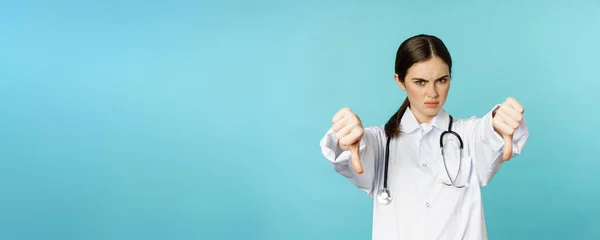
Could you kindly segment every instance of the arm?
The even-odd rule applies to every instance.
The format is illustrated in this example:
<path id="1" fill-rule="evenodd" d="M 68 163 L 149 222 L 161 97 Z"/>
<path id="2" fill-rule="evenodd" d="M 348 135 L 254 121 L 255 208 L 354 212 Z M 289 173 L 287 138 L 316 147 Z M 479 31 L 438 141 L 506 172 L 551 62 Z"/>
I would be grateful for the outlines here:
<path id="1" fill-rule="evenodd" d="M 490 111 L 480 119 L 473 120 L 473 125 L 470 129 L 471 140 L 469 148 L 473 158 L 473 162 L 480 180 L 480 184 L 482 187 L 488 184 L 498 171 L 506 160 L 515 157 L 521 153 L 529 136 L 529 132 L 527 124 L 521 113 L 521 119 L 511 124 L 502 124 L 512 119 L 503 119 L 507 116 L 504 111 L 498 114 L 499 106 L 505 107 L 507 102 L 511 102 L 515 99 L 509 98 L 503 105 L 499 105 Z"/>
<path id="2" fill-rule="evenodd" d="M 360 141 L 359 146 L 360 159 L 363 171 L 362 173 L 357 173 L 353 167 L 351 161 L 351 154 L 350 150 L 344 151 L 340 148 L 336 134 L 332 129 L 329 129 L 325 135 L 320 141 L 320 145 L 322 153 L 325 157 L 332 165 L 335 171 L 345 177 L 357 187 L 365 192 L 372 198 L 372 194 L 374 177 L 376 173 L 375 164 L 379 159 L 383 150 L 382 147 L 381 140 L 384 135 L 383 129 L 380 127 L 368 127 L 364 129 L 364 134 Z"/>

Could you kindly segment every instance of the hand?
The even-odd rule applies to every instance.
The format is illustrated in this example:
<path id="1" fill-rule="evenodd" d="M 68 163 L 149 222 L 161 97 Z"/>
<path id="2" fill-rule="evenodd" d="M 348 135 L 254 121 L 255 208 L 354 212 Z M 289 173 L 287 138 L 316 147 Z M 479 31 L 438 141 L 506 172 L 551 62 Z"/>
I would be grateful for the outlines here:
<path id="1" fill-rule="evenodd" d="M 502 103 L 495 113 L 493 117 L 493 126 L 495 131 L 503 137 L 504 141 L 504 147 L 503 160 L 506 161 L 510 159 L 512 152 L 512 141 L 513 135 L 515 131 L 519 126 L 523 118 L 524 109 L 516 99 L 509 97 L 506 101 Z"/>
<path id="2" fill-rule="evenodd" d="M 351 159 L 353 167 L 357 173 L 362 174 L 363 172 L 362 165 L 360 161 L 359 145 L 364 133 L 364 130 L 360 118 L 355 114 L 347 107 L 344 107 L 336 113 L 332 119 L 333 125 L 332 130 L 336 132 L 336 136 L 338 140 L 338 144 L 343 151 L 350 150 L 351 152 Z"/>

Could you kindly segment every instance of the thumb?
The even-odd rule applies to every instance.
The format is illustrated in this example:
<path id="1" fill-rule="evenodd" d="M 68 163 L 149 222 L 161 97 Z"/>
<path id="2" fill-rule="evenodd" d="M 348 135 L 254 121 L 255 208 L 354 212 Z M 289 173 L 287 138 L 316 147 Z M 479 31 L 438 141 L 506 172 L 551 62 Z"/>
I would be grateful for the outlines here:
<path id="1" fill-rule="evenodd" d="M 503 160 L 506 161 L 510 159 L 511 158 L 512 150 L 512 135 L 505 135 L 503 136 L 504 140 L 504 147 Z"/>
<path id="2" fill-rule="evenodd" d="M 363 172 L 362 165 L 360 160 L 359 145 L 360 140 L 359 142 L 350 146 L 351 155 L 351 159 L 353 167 L 357 173 L 362 174 Z"/>

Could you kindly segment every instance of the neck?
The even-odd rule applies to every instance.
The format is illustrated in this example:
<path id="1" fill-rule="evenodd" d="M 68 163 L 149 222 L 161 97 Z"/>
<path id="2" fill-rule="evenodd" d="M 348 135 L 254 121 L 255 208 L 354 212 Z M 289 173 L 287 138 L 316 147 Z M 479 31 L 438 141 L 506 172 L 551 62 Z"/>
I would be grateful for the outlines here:
<path id="1" fill-rule="evenodd" d="M 417 111 L 414 111 L 412 110 L 417 108 L 412 107 L 412 103 L 411 106 L 411 110 L 412 112 L 419 124 L 428 123 L 432 122 L 433 116 L 428 116 Z"/>

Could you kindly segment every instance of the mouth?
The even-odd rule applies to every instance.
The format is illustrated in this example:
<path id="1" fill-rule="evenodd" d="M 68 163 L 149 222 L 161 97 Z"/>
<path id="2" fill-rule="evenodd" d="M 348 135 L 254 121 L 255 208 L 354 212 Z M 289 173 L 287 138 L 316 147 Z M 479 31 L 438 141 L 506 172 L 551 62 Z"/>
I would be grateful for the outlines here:
<path id="1" fill-rule="evenodd" d="M 429 101 L 431 102 L 425 102 L 425 105 L 430 108 L 434 108 L 438 106 L 439 104 L 439 102 Z"/>

